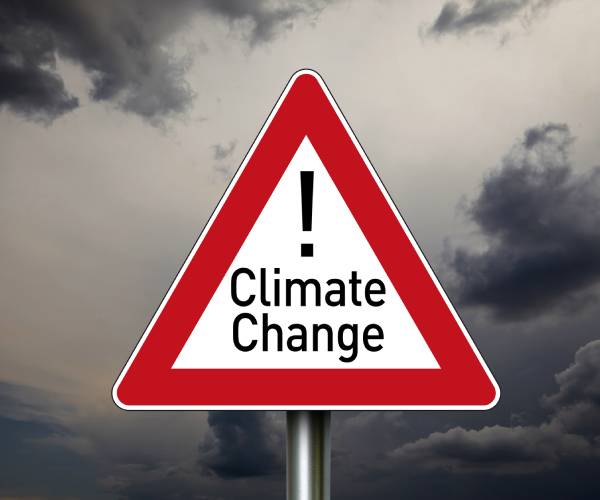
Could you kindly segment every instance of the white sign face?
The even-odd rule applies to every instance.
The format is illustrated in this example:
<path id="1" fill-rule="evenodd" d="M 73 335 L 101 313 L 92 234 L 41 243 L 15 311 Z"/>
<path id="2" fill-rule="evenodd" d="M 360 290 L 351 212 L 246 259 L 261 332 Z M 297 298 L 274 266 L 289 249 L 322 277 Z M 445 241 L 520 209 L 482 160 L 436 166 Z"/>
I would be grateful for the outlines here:
<path id="1" fill-rule="evenodd" d="M 309 140 L 305 138 L 286 170 L 174 364 L 174 368 L 440 368 L 429 348 Z M 312 227 L 311 231 L 302 231 L 301 172 L 313 172 Z M 301 256 L 301 245 L 306 242 L 313 244 L 313 257 Z M 303 280 L 303 284 L 289 284 L 289 280 Z M 235 301 L 249 304 L 244 307 Z M 303 306 L 302 292 L 306 294 Z"/>

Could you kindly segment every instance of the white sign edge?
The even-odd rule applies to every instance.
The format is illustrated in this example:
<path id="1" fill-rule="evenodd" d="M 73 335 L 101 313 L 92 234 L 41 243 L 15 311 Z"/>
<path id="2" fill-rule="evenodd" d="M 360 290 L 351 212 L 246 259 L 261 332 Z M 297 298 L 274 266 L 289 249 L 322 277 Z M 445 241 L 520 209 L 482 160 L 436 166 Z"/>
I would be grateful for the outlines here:
<path id="1" fill-rule="evenodd" d="M 119 408 L 129 411 L 167 411 L 180 410 L 199 411 L 224 410 L 395 410 L 488 410 L 496 405 L 500 397 L 500 388 L 439 281 L 377 173 L 363 149 L 321 76 L 317 71 L 310 69 L 302 69 L 295 72 L 288 82 L 229 184 L 169 289 L 128 359 L 112 388 L 112 399 Z M 118 399 L 118 389 L 126 374 L 182 277 L 221 209 L 262 139 L 296 79 L 304 75 L 311 75 L 318 82 L 348 134 L 400 224 L 452 315 L 495 390 L 495 398 L 488 405 L 127 405 Z"/>

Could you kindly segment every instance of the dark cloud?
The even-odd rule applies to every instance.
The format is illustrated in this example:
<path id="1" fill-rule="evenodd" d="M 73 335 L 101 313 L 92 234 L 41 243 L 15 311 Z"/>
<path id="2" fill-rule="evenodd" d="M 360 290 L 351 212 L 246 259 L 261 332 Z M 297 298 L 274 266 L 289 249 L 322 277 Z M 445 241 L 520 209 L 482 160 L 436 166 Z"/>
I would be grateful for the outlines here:
<path id="1" fill-rule="evenodd" d="M 148 427 L 139 426 L 136 430 L 144 437 L 136 444 L 124 436 L 118 437 L 119 430 L 110 419 L 102 419 L 97 429 L 76 423 L 76 409 L 66 404 L 55 394 L 25 385 L 0 382 L 0 484 L 0 498 L 69 498 L 104 499 L 108 498 L 131 499 L 158 499 L 173 500 L 185 498 L 200 500 L 228 497 L 214 494 L 219 485 L 207 482 L 193 456 L 188 460 L 184 457 L 175 458 L 161 451 Z M 149 453 L 139 445 L 154 440 L 153 453 Z M 152 414 L 139 415 L 138 425 Z M 127 425 L 121 415 L 121 423 Z M 212 494 L 206 494 L 207 488 Z"/>
<path id="2" fill-rule="evenodd" d="M 371 476 L 372 468 L 368 465 L 376 460 L 383 450 L 389 449 L 390 443 L 400 442 L 406 439 L 406 435 L 410 430 L 403 412 L 399 411 L 372 411 L 353 411 L 333 412 L 331 428 L 333 441 L 335 445 L 332 451 L 332 467 L 342 474 L 347 474 L 355 478 Z"/>
<path id="3" fill-rule="evenodd" d="M 282 429 L 278 429 L 269 413 L 253 411 L 240 412 L 224 411 L 210 411 L 208 421 L 212 434 L 199 446 L 200 458 L 200 463 L 219 477 L 226 478 L 237 478 L 269 475 L 275 473 L 283 473 L 282 462 L 283 450 Z"/>
<path id="4" fill-rule="evenodd" d="M 52 37 L 48 31 L 32 29 L 18 24 L 11 26 L 11 21 L 4 13 L 0 13 L 0 106 L 6 106 L 13 111 L 36 121 L 47 122 L 56 117 L 77 107 L 79 100 L 68 93 L 61 78 L 55 71 L 55 55 L 46 48 L 52 45 Z"/>
<path id="5" fill-rule="evenodd" d="M 192 92 L 183 77 L 183 61 L 171 58 L 164 46 L 172 32 L 185 21 L 183 9 L 178 5 L 160 10 L 153 3 L 146 6 L 134 1 L 120 2 L 65 1 L 57 2 L 40 0 L 32 2 L 4 1 L 0 4 L 0 49 L 3 73 L 13 75 L 7 80 L 3 79 L 0 100 L 14 111 L 27 117 L 50 121 L 77 106 L 77 99 L 69 94 L 60 75 L 56 70 L 57 57 L 68 59 L 81 65 L 91 79 L 92 87 L 90 95 L 93 100 L 115 102 L 121 109 L 135 113 L 150 120 L 156 120 L 165 115 L 183 111 L 192 99 Z"/>
<path id="6" fill-rule="evenodd" d="M 207 478 L 198 473 L 197 467 L 187 466 L 167 466 L 155 471 L 123 471 L 127 478 L 111 478 L 104 482 L 105 488 L 112 493 L 108 498 L 116 498 L 123 500 L 221 500 L 229 499 L 252 500 L 258 498 L 266 500 L 279 499 L 285 496 L 285 486 L 283 473 L 275 478 L 256 478 L 251 480 L 235 481 L 228 481 L 216 477 Z"/>
<path id="7" fill-rule="evenodd" d="M 477 430 L 468 430 L 457 426 L 445 432 L 435 432 L 424 438 L 397 448 L 390 455 L 393 459 L 416 464 L 426 469 L 440 469 L 461 473 L 484 472 L 494 474 L 528 474 L 555 468 L 565 459 L 587 460 L 600 458 L 600 339 L 589 343 L 577 351 L 574 364 L 556 376 L 558 392 L 544 398 L 544 404 L 552 410 L 548 420 L 539 425 L 506 427 L 498 425 Z"/>
<path id="8" fill-rule="evenodd" d="M 553 423 L 570 432 L 586 436 L 600 445 L 600 340 L 589 343 L 577 351 L 574 363 L 565 370 L 555 376 L 560 390 L 555 394 L 544 398 L 545 405 L 554 411 Z"/>
<path id="9" fill-rule="evenodd" d="M 462 5 L 455 1 L 449 1 L 444 4 L 438 16 L 429 29 L 429 34 L 437 36 L 450 33 L 461 34 L 480 28 L 493 27 L 519 17 L 524 21 L 529 20 L 542 9 L 549 6 L 559 0 L 471 0 Z"/>
<path id="10" fill-rule="evenodd" d="M 197 500 L 208 500 L 215 497 L 202 492 L 207 487 L 199 479 L 198 471 L 188 470 L 182 467 L 169 467 L 156 470 L 143 470 L 131 467 L 120 471 L 120 477 L 115 476 L 107 478 L 103 482 L 105 489 L 116 495 L 119 500 L 180 500 L 184 499 Z"/>
<path id="11" fill-rule="evenodd" d="M 68 407 L 58 400 L 57 396 L 35 388 L 28 386 L 0 381 L 0 416 L 25 422 L 32 421 L 44 422 L 49 425 L 58 425 L 58 417 L 68 411 Z"/>
<path id="12" fill-rule="evenodd" d="M 164 117 L 185 111 L 195 95 L 184 77 L 190 58 L 175 57 L 169 48 L 173 35 L 198 13 L 216 16 L 230 23 L 253 44 L 270 40 L 281 30 L 289 28 L 298 16 L 310 17 L 318 14 L 326 2 L 284 2 L 228 0 L 179 0 L 172 2 L 129 0 L 124 1 L 112 0 L 100 2 L 67 0 L 60 2 L 41 0 L 26 2 L 3 0 L 0 4 L 0 104 L 27 118 L 47 123 L 78 106 L 78 99 L 70 94 L 56 68 L 57 58 L 64 58 L 82 66 L 91 81 L 90 97 L 94 100 L 111 102 L 124 111 L 132 112 L 154 123 L 159 123 Z"/>
<path id="13" fill-rule="evenodd" d="M 562 161 L 567 161 L 567 148 L 572 142 L 567 124 L 549 123 L 527 129 L 524 134 L 523 145 L 526 150 L 530 150 L 539 145 L 549 144 L 559 154 Z"/>
<path id="14" fill-rule="evenodd" d="M 506 427 L 501 426 L 485 427 L 480 430 L 468 430 L 458 427 L 443 433 L 437 432 L 425 438 L 403 446 L 390 454 L 394 458 L 414 462 L 428 469 L 441 469 L 453 472 L 471 473 L 476 472 L 485 472 L 495 474 L 526 474 L 554 468 L 558 465 L 562 456 L 587 457 L 590 453 L 590 444 L 580 436 L 563 433 L 559 428 L 547 425 L 539 427 L 528 426 Z"/>
<path id="15" fill-rule="evenodd" d="M 53 395 L 24 385 L 0 382 L 0 464 L 0 498 L 26 497 L 37 498 L 100 498 L 101 493 L 96 484 L 96 474 L 93 463 L 66 443 L 76 443 L 77 435 L 59 420 L 62 414 L 69 409 Z"/>
<path id="16" fill-rule="evenodd" d="M 574 173 L 569 154 L 569 147 L 573 139 L 565 124 L 547 124 L 527 130 L 523 138 L 503 160 L 500 167 L 485 178 L 480 193 L 466 208 L 468 216 L 477 226 L 486 241 L 487 248 L 479 253 L 463 248 L 447 251 L 446 259 L 456 276 L 456 293 L 463 304 L 488 306 L 497 318 L 505 320 L 528 317 L 556 304 L 571 308 L 590 302 L 592 288 L 600 279 L 600 168 L 594 168 L 584 173 Z"/>
<path id="17" fill-rule="evenodd" d="M 238 0 L 203 0 L 206 8 L 230 21 L 243 25 L 249 25 L 247 30 L 249 42 L 254 44 L 270 40 L 283 29 L 288 29 L 292 27 L 295 20 L 299 17 L 315 17 L 333 0 L 298 0 L 276 1 L 260 0 L 256 1 Z"/>

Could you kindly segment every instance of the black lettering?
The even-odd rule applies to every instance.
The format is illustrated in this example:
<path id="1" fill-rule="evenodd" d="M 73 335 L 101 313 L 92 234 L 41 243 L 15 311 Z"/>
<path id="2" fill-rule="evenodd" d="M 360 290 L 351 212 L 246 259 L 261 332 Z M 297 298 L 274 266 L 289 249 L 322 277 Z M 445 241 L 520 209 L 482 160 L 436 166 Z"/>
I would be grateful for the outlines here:
<path id="1" fill-rule="evenodd" d="M 384 336 L 383 330 L 379 325 L 375 324 L 370 324 L 364 329 L 363 336 L 363 342 L 366 349 L 371 352 L 377 352 L 379 351 L 384 347 L 380 344 L 374 346 L 370 345 L 370 340 L 383 340 Z M 369 331 L 370 329 L 376 330 L 377 334 L 370 334 Z"/>
<path id="2" fill-rule="evenodd" d="M 248 352 L 254 349 L 257 343 L 257 340 L 252 340 L 248 345 L 244 345 L 240 342 L 239 337 L 239 324 L 243 319 L 247 319 L 251 324 L 256 325 L 257 321 L 253 315 L 248 313 L 241 313 L 234 319 L 233 326 L 233 340 L 235 347 L 239 350 L 243 352 Z"/>
<path id="3" fill-rule="evenodd" d="M 365 299 L 368 304 L 376 307 L 380 306 L 384 304 L 384 299 L 375 300 L 371 299 L 373 294 L 380 295 L 386 292 L 384 283 L 378 279 L 372 279 L 367 282 L 365 289 Z M 373 285 L 377 285 L 377 290 L 372 290 Z"/>
<path id="4" fill-rule="evenodd" d="M 352 303 L 357 306 L 360 306 L 361 304 L 360 300 L 358 298 L 358 286 L 361 282 L 361 281 L 357 276 L 357 271 L 352 271 L 351 273 L 351 277 L 349 281 L 351 288 Z"/>
<path id="5" fill-rule="evenodd" d="M 266 297 L 266 269 L 261 267 L 260 272 L 260 293 L 261 301 L 262 305 L 267 306 L 271 305 L 270 304 Z"/>
<path id="6" fill-rule="evenodd" d="M 249 299 L 243 300 L 238 297 L 237 286 L 237 280 L 239 275 L 243 273 L 249 276 L 251 280 L 255 280 L 255 275 L 250 269 L 246 268 L 239 268 L 232 274 L 231 283 L 231 294 L 232 298 L 236 305 L 244 307 L 248 306 L 252 304 L 255 298 L 255 294 L 250 294 Z"/>
<path id="7" fill-rule="evenodd" d="M 283 336 L 282 329 L 277 323 L 269 324 L 268 314 L 263 312 L 262 317 L 262 341 L 263 343 L 262 348 L 264 352 L 268 351 L 268 342 L 269 332 L 273 330 L 276 334 L 277 342 L 277 351 L 283 351 Z"/>
<path id="8" fill-rule="evenodd" d="M 277 276 L 274 279 L 274 306 L 279 306 L 280 304 L 280 280 Z M 274 268 L 274 274 L 279 276 L 280 272 L 280 268 Z"/>
<path id="9" fill-rule="evenodd" d="M 358 328 L 356 324 L 346 324 L 341 325 L 338 331 L 338 344 L 343 351 L 351 351 L 350 355 L 346 357 L 342 355 L 338 358 L 343 362 L 351 362 L 355 360 L 357 356 L 358 350 Z M 352 334 L 352 339 L 351 343 L 347 344 L 344 341 L 344 330 L 349 330 Z"/>
<path id="10" fill-rule="evenodd" d="M 305 280 L 301 279 L 286 279 L 286 306 L 291 306 L 292 286 L 297 285 L 300 289 L 300 306 L 306 306 L 307 292 L 307 285 L 313 285 L 315 290 L 315 306 L 321 306 L 321 294 L 320 285 L 319 281 L 315 279 L 310 278 Z"/>
<path id="11" fill-rule="evenodd" d="M 294 352 L 307 351 L 307 332 L 305 327 L 301 324 L 294 323 L 288 326 L 289 331 L 297 330 L 301 333 L 294 335 L 290 335 L 287 340 L 287 344 L 288 350 Z M 296 341 L 299 340 L 299 345 L 294 345 L 294 341 Z"/>
<path id="12" fill-rule="evenodd" d="M 345 286 L 343 281 L 339 279 L 330 279 L 326 282 L 329 288 L 325 295 L 325 303 L 330 306 L 345 306 Z M 337 296 L 337 299 L 334 300 L 333 296 Z M 334 284 L 337 288 L 332 288 Z"/>
<path id="13" fill-rule="evenodd" d="M 333 331 L 330 325 L 326 324 L 313 324 L 313 351 L 317 351 L 319 344 L 319 336 L 318 334 L 320 330 L 325 330 L 327 333 L 327 347 L 328 351 L 333 351 Z"/>

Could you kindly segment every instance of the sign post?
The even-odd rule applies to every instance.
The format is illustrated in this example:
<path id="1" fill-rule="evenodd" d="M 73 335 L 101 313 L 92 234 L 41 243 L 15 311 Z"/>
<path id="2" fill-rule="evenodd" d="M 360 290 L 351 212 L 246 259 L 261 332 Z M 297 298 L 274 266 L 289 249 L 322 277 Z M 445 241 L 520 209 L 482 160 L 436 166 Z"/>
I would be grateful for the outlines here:
<path id="1" fill-rule="evenodd" d="M 288 414 L 288 496 L 289 500 L 329 499 L 330 451 L 329 410 L 489 409 L 499 400 L 499 388 L 432 269 L 321 77 L 315 71 L 303 70 L 294 74 L 280 97 L 114 385 L 113 400 L 125 410 L 287 410 Z"/>
<path id="2" fill-rule="evenodd" d="M 330 424 L 331 415 L 329 411 L 287 411 L 287 500 L 330 500 L 330 493 L 331 443 Z"/>

